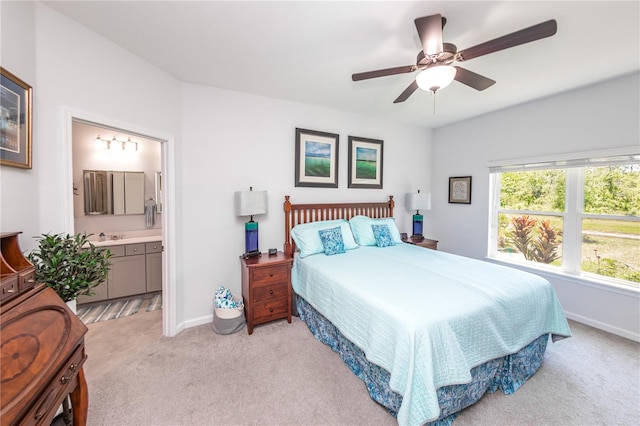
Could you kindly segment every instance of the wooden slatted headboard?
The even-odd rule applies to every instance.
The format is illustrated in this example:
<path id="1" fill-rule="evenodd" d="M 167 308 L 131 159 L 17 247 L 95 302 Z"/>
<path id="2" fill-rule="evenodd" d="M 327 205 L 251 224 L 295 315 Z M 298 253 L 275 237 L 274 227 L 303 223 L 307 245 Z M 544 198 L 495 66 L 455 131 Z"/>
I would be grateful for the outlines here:
<path id="1" fill-rule="evenodd" d="M 295 243 L 291 237 L 291 229 L 298 224 L 308 223 L 317 221 L 343 219 L 348 220 L 357 215 L 364 215 L 373 218 L 378 218 L 393 217 L 394 203 L 393 196 L 389 196 L 389 200 L 385 202 L 332 203 L 314 204 L 293 204 L 289 201 L 290 196 L 286 195 L 284 204 L 285 218 L 285 238 L 284 251 L 286 255 L 292 256 L 295 251 Z"/>

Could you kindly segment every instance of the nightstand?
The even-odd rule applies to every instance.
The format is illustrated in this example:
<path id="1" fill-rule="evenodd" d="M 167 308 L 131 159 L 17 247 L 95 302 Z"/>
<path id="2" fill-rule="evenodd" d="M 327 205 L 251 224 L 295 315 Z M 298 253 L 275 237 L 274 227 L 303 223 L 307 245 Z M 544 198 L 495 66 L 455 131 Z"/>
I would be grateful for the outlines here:
<path id="1" fill-rule="evenodd" d="M 291 270 L 293 259 L 278 251 L 277 255 L 260 254 L 262 256 L 245 259 L 241 257 L 242 275 L 242 291 L 248 334 L 252 334 L 254 326 L 260 324 L 284 318 L 291 324 L 291 305 Z"/>
<path id="2" fill-rule="evenodd" d="M 437 246 L 438 242 L 437 240 L 427 239 L 428 238 L 420 239 L 415 239 L 410 237 L 406 237 L 406 233 L 402 235 L 402 240 L 406 243 L 407 243 L 430 249 L 437 250 Z"/>

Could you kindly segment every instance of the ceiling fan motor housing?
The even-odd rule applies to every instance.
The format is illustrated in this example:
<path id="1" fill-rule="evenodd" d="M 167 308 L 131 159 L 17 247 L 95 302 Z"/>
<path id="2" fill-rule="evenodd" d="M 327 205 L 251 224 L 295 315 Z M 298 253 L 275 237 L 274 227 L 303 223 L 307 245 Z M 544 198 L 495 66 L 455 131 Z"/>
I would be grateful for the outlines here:
<path id="1" fill-rule="evenodd" d="M 424 51 L 420 50 L 417 56 L 416 63 L 419 69 L 424 69 L 431 65 L 436 65 L 434 64 L 443 65 L 441 64 L 447 65 L 454 62 L 457 51 L 457 46 L 451 43 L 443 43 L 443 51 L 437 55 L 430 56 L 425 55 Z"/>

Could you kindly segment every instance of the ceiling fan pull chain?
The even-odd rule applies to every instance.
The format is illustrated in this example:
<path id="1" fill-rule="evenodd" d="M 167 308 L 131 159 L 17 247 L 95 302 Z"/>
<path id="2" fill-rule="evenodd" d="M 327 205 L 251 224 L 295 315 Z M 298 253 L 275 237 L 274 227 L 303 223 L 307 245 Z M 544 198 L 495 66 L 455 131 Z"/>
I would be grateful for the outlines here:
<path id="1" fill-rule="evenodd" d="M 432 91 L 433 105 L 433 115 L 437 114 L 436 113 L 436 103 L 435 101 L 436 91 Z"/>

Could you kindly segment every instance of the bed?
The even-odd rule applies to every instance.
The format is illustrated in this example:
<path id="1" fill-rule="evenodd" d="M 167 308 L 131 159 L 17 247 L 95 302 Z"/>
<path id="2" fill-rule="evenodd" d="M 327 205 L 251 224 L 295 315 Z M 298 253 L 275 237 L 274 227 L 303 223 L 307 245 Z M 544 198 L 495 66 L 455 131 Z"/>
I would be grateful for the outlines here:
<path id="1" fill-rule="evenodd" d="M 367 203 L 295 204 L 285 195 L 285 252 L 294 257 L 292 280 L 298 314 L 316 338 L 336 351 L 351 371 L 364 381 L 371 397 L 395 416 L 400 425 L 451 424 L 459 411 L 479 400 L 484 393 L 500 389 L 507 394 L 515 392 L 540 366 L 550 335 L 553 341 L 572 335 L 552 285 L 540 277 L 511 268 L 423 248 L 402 242 L 393 218 L 394 201 Z"/>

